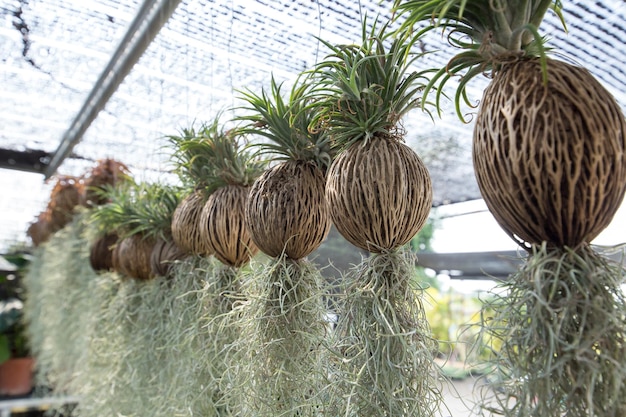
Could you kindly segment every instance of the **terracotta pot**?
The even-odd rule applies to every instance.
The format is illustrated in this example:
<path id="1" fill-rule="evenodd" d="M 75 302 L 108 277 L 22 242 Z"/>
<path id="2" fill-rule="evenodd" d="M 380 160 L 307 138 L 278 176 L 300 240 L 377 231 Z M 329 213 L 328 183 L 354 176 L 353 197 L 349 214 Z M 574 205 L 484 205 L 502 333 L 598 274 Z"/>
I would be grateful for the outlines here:
<path id="1" fill-rule="evenodd" d="M 12 358 L 0 364 L 0 396 L 17 396 L 29 394 L 33 387 L 33 378 L 34 358 Z"/>

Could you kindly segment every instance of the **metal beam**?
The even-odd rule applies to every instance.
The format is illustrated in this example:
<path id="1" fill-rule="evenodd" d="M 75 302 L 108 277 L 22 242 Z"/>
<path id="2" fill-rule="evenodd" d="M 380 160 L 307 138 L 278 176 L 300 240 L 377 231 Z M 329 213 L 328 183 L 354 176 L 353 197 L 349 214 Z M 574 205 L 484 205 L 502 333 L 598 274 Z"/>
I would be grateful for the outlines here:
<path id="1" fill-rule="evenodd" d="M 0 168 L 16 170 L 35 173 L 39 174 L 43 174 L 51 155 L 50 153 L 42 150 L 30 150 L 20 151 L 2 148 L 4 149 L 0 149 Z"/>
<path id="2" fill-rule="evenodd" d="M 82 139 L 83 135 L 127 75 L 143 54 L 163 26 L 170 18 L 181 0 L 145 0 L 126 33 L 77 115 L 62 138 L 60 143 L 44 172 L 46 179 L 53 175 L 64 160 L 72 151 L 75 145 Z"/>

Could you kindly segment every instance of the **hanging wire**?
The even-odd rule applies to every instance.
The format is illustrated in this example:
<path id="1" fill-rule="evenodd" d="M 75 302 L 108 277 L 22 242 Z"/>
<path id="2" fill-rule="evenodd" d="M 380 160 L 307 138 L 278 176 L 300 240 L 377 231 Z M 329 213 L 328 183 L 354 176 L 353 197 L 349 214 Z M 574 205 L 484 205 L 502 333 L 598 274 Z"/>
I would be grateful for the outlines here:
<path id="1" fill-rule="evenodd" d="M 232 69 L 231 52 L 231 48 L 233 32 L 234 22 L 234 7 L 233 0 L 229 1 L 230 20 L 229 31 L 228 35 L 227 48 L 227 61 L 229 76 L 231 92 L 231 112 L 235 106 L 234 98 L 235 92 Z"/>
<path id="2" fill-rule="evenodd" d="M 319 0 L 316 0 L 316 2 L 318 13 L 318 32 L 316 49 L 315 56 L 315 61 L 313 62 L 317 63 L 318 62 L 320 46 L 321 42 L 322 24 L 322 14 L 320 2 Z"/>

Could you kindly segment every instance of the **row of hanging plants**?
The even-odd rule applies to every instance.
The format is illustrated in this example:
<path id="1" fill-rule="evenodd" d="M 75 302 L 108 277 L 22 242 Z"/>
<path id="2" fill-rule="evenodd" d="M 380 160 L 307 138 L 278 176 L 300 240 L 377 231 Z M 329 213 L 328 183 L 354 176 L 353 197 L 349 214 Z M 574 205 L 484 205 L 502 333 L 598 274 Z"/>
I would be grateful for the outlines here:
<path id="1" fill-rule="evenodd" d="M 495 301 L 485 306 L 483 332 L 502 343 L 494 361 L 495 371 L 481 404 L 481 413 L 512 416 L 620 416 L 626 413 L 626 301 L 621 287 L 624 283 L 624 268 L 596 251 L 589 244 L 610 222 L 623 199 L 626 188 L 626 121 L 615 98 L 585 69 L 573 63 L 550 57 L 560 51 L 548 48 L 538 28 L 550 9 L 565 25 L 561 1 L 451 0 L 396 0 L 394 4 L 403 20 L 403 30 L 444 31 L 452 45 L 462 50 L 433 75 L 423 94 L 422 104 L 434 89 L 438 105 L 449 80 L 461 76 L 455 95 L 457 112 L 463 119 L 463 103 L 470 103 L 465 87 L 475 76 L 488 75 L 490 81 L 482 96 L 475 121 L 473 140 L 473 159 L 476 176 L 483 198 L 499 224 L 527 253 L 526 262 L 503 286 Z"/>
<path id="2" fill-rule="evenodd" d="M 428 171 L 414 151 L 404 144 L 400 119 L 419 106 L 420 76 L 408 68 L 416 62 L 407 37 L 391 40 L 387 24 L 363 22 L 362 43 L 354 45 L 325 45 L 330 49 L 327 58 L 300 76 L 288 92 L 272 78 L 268 90 L 239 92 L 243 103 L 235 120 L 223 121 L 223 112 L 209 123 L 168 136 L 174 167 L 182 187 L 128 182 L 102 187 L 98 195 L 107 203 L 80 212 L 77 220 L 42 247 L 41 266 L 31 271 L 32 306 L 58 306 L 45 300 L 44 282 L 38 282 L 48 252 L 64 251 L 70 240 L 81 253 L 73 262 L 93 271 L 66 276 L 62 264 L 54 264 L 59 280 L 83 280 L 84 295 L 99 292 L 82 323 L 81 366 L 64 368 L 47 359 L 41 371 L 59 390 L 80 396 L 79 415 L 97 415 L 99 409 L 126 415 L 239 415 L 243 416 L 396 415 L 432 415 L 439 407 L 438 370 L 433 360 L 438 344 L 431 338 L 415 276 L 414 260 L 403 247 L 425 224 L 433 199 Z M 373 254 L 341 280 L 341 288 L 331 288 L 308 257 L 325 240 L 332 223 L 350 243 Z M 31 314 L 31 328 L 57 333 L 63 321 L 50 321 L 38 314 Z M 58 355 L 61 351 L 40 343 L 41 357 Z M 330 313 L 340 317 L 335 327 Z"/>
<path id="3" fill-rule="evenodd" d="M 468 81 L 481 74 L 492 76 L 476 117 L 473 155 L 479 187 L 490 209 L 505 231 L 528 252 L 526 264 L 503 287 L 503 294 L 484 308 L 483 334 L 499 346 L 479 413 L 518 416 L 617 416 L 624 413 L 625 384 L 623 270 L 592 250 L 589 242 L 609 223 L 626 190 L 624 118 L 613 98 L 584 69 L 549 58 L 537 27 L 550 7 L 560 16 L 559 1 L 396 0 L 394 6 L 400 29 L 391 31 L 389 22 L 363 20 L 361 44 L 337 45 L 323 41 L 329 55 L 298 78 L 288 92 L 274 79 L 261 91 L 240 90 L 241 104 L 230 121 L 221 113 L 208 123 L 167 136 L 180 186 L 125 181 L 95 188 L 94 204 L 74 205 L 63 229 L 43 240 L 28 278 L 31 333 L 41 376 L 59 391 L 79 395 L 78 415 L 329 416 L 434 416 L 441 407 L 441 379 L 433 358 L 438 350 L 425 315 L 423 294 L 415 278 L 415 259 L 405 246 L 425 224 L 433 202 L 429 172 L 415 152 L 403 143 L 402 118 L 414 109 L 441 111 L 445 85 L 457 75 L 461 81 L 455 96 L 459 117 Z M 331 288 L 308 257 L 324 241 L 332 224 L 351 244 L 370 253 Z M 413 52 L 423 33 L 439 28 L 450 31 L 451 44 L 465 48 L 441 70 L 419 70 L 421 53 Z"/>

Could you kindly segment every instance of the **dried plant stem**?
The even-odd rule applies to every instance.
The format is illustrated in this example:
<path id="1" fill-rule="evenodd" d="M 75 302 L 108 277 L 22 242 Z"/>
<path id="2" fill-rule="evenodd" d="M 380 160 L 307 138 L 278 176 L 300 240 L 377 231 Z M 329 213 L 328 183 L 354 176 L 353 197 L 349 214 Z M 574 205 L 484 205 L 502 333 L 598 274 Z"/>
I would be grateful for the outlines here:
<path id="1" fill-rule="evenodd" d="M 345 300 L 340 312 L 333 345 L 335 367 L 329 387 L 335 410 L 331 415 L 342 416 L 433 416 L 439 408 L 441 396 L 438 380 L 438 369 L 434 362 L 437 344 L 431 336 L 422 302 L 421 289 L 414 284 L 415 269 L 407 255 L 400 250 L 387 253 L 373 254 L 354 269 L 346 278 Z"/>
<path id="2" fill-rule="evenodd" d="M 326 378 L 322 371 L 323 343 L 328 331 L 327 312 L 323 297 L 322 278 L 315 266 L 305 259 L 295 260 L 282 256 L 261 265 L 253 265 L 244 290 L 246 300 L 234 311 L 241 334 L 234 350 L 230 352 L 228 374 L 234 401 L 239 416 L 271 417 L 284 416 L 316 416 L 325 415 L 323 409 L 326 405 L 319 394 Z"/>
<path id="3" fill-rule="evenodd" d="M 568 248 L 550 248 L 545 245 L 533 247 L 527 262 L 501 286 L 501 292 L 483 307 L 483 340 L 502 341 L 502 345 L 493 362 L 495 369 L 483 393 L 482 410 L 483 414 L 523 417 L 537 416 L 598 417 L 614 417 L 626 415 L 626 300 L 621 286 L 624 282 L 624 270 L 621 264 L 612 262 L 586 245 L 576 250 Z"/>

